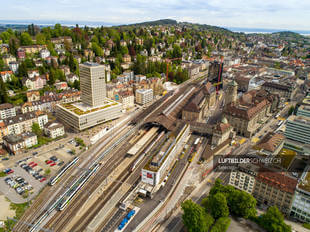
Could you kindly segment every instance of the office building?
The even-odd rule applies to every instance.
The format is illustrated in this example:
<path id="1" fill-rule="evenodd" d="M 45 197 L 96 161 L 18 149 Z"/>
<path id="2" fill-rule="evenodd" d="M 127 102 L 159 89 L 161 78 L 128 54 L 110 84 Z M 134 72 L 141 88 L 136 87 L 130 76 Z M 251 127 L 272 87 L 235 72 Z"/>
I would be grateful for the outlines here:
<path id="1" fill-rule="evenodd" d="M 56 112 L 59 120 L 64 124 L 70 127 L 75 131 L 80 131 L 97 125 L 107 121 L 115 119 L 121 116 L 122 104 L 111 100 L 106 98 L 106 91 L 105 74 L 106 76 L 105 66 L 94 63 L 87 62 L 80 65 L 80 73 L 81 95 L 81 102 L 68 103 L 58 104 Z"/>
<path id="2" fill-rule="evenodd" d="M 304 105 L 302 105 L 298 108 L 297 113 L 296 115 L 299 116 L 304 116 L 310 118 L 310 106 Z"/>
<path id="3" fill-rule="evenodd" d="M 153 99 L 153 90 L 151 89 L 137 89 L 136 92 L 136 102 L 141 105 L 147 104 L 148 103 L 152 101 Z"/>
<path id="4" fill-rule="evenodd" d="M 290 214 L 290 216 L 295 218 L 304 222 L 310 222 L 310 175 L 309 168 L 308 166 L 308 171 L 304 172 L 303 173 L 300 179 L 300 181 L 296 189 L 294 197 Z"/>
<path id="5" fill-rule="evenodd" d="M 87 62 L 83 64 L 80 64 L 80 80 L 81 98 L 82 102 L 93 107 L 95 106 L 99 106 L 104 104 L 106 97 L 106 86 L 105 77 L 106 73 L 105 71 L 105 67 L 96 63 Z"/>
<path id="6" fill-rule="evenodd" d="M 286 139 L 284 147 L 295 151 L 299 153 L 303 153 L 305 155 L 310 155 L 310 118 L 303 116 L 299 116 L 293 115 L 288 118 L 288 119 L 285 132 Z"/>

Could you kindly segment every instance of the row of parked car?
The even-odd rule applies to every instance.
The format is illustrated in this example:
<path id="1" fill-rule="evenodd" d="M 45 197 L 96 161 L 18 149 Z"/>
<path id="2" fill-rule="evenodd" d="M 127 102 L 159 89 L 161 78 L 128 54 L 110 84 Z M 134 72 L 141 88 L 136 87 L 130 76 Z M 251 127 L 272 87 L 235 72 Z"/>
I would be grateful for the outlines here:
<path id="1" fill-rule="evenodd" d="M 64 161 L 59 161 L 57 157 L 56 156 L 52 156 L 47 160 L 45 160 L 45 163 L 50 166 L 55 166 L 57 164 L 58 166 L 62 166 L 64 163 Z"/>
<path id="2" fill-rule="evenodd" d="M 25 179 L 19 176 L 17 177 L 9 177 L 5 178 L 5 182 L 12 188 L 14 188 L 17 193 L 21 195 L 27 190 L 29 190 L 28 191 L 33 189 L 33 187 L 25 181 Z"/>
<path id="3" fill-rule="evenodd" d="M 39 182 L 43 182 L 47 179 L 42 175 L 39 173 L 43 171 L 43 169 L 41 168 L 37 170 L 32 169 L 37 166 L 37 163 L 33 162 L 28 163 L 30 164 L 22 163 L 20 163 L 20 167 L 24 169 L 25 170 L 37 180 L 41 181 Z"/>

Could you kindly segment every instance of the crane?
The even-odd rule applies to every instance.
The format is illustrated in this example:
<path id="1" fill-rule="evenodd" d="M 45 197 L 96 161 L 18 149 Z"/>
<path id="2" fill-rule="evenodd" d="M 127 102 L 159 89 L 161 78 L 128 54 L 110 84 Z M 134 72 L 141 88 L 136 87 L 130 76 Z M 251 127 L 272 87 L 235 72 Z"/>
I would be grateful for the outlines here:
<path id="1" fill-rule="evenodd" d="M 180 58 L 170 58 L 172 59 L 167 58 L 166 61 L 167 66 L 166 69 L 166 81 L 168 81 L 168 75 L 169 63 L 171 63 L 171 61 L 178 60 L 182 60 L 182 57 L 178 57 Z"/>
<path id="2" fill-rule="evenodd" d="M 216 87 L 216 94 L 218 97 L 219 91 L 219 86 L 222 82 L 221 81 L 221 77 L 223 64 L 224 56 L 221 56 L 221 60 L 219 68 L 218 78 L 218 82 L 214 84 Z"/>

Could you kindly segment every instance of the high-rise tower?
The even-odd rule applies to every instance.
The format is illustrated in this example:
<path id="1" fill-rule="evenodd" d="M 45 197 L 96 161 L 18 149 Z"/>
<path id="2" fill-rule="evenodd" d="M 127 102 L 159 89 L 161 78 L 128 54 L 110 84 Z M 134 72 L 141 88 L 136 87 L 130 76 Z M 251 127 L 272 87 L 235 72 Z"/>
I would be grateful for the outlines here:
<path id="1" fill-rule="evenodd" d="M 104 105 L 105 103 L 106 96 L 105 67 L 96 63 L 87 62 L 83 64 L 80 64 L 80 78 L 81 98 L 82 102 L 93 107 L 96 106 Z"/>

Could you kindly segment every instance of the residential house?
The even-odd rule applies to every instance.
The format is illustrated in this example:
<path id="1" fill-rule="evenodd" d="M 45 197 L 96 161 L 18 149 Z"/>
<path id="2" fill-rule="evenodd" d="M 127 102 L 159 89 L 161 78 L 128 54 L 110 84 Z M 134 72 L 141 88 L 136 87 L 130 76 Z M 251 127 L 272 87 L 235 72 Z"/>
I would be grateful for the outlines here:
<path id="1" fill-rule="evenodd" d="M 5 82 L 11 81 L 11 80 L 13 73 L 12 71 L 4 71 L 0 72 L 1 77 L 4 83 Z"/>
<path id="2" fill-rule="evenodd" d="M 67 82 L 58 82 L 53 85 L 55 86 L 57 90 L 64 90 L 68 89 L 68 85 Z"/>
<path id="3" fill-rule="evenodd" d="M 66 74 L 66 78 L 67 82 L 72 83 L 76 82 L 74 81 L 79 81 L 79 79 L 78 75 L 74 74 L 75 73 L 71 73 L 67 75 Z"/>
<path id="4" fill-rule="evenodd" d="M 24 49 L 20 47 L 19 49 L 18 47 L 17 54 L 18 59 L 25 59 L 26 58 L 26 54 L 25 49 Z"/>
<path id="5" fill-rule="evenodd" d="M 50 51 L 47 49 L 42 49 L 40 52 L 40 56 L 43 60 L 44 59 L 50 56 Z"/>
<path id="6" fill-rule="evenodd" d="M 9 63 L 9 68 L 12 72 L 16 74 L 18 70 L 19 67 L 19 63 L 18 63 L 14 61 L 10 62 Z"/>
<path id="7" fill-rule="evenodd" d="M 54 121 L 52 122 L 48 122 L 44 127 L 44 133 L 49 137 L 54 139 L 58 137 L 66 135 L 65 134 L 64 125 L 58 122 Z"/>
<path id="8" fill-rule="evenodd" d="M 29 91 L 26 93 L 27 99 L 27 101 L 30 102 L 36 101 L 40 100 L 40 95 L 39 91 Z"/>
<path id="9" fill-rule="evenodd" d="M 13 56 L 10 54 L 5 54 L 5 56 L 4 54 L 2 58 L 4 62 L 6 65 L 9 65 L 10 62 L 16 62 L 16 60 L 15 56 Z"/>

